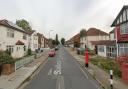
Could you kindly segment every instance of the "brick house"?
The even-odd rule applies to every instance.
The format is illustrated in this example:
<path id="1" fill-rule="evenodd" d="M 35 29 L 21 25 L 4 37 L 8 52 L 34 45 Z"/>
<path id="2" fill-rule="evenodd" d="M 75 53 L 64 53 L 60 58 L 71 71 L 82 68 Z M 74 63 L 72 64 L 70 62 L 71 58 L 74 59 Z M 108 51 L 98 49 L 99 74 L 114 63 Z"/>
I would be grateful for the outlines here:
<path id="1" fill-rule="evenodd" d="M 45 40 L 43 34 L 39 33 L 37 33 L 38 39 L 38 48 L 44 48 L 45 46 Z"/>
<path id="2" fill-rule="evenodd" d="M 120 55 L 128 54 L 128 5 L 124 6 L 123 7 L 117 16 L 114 20 L 111 26 L 111 27 L 115 27 L 116 40 L 117 44 L 116 47 L 117 45 L 117 56 L 122 56 Z"/>
<path id="3" fill-rule="evenodd" d="M 74 48 L 75 47 L 79 47 L 80 45 L 80 34 L 79 33 L 75 35 L 67 41 L 66 40 L 66 45 L 68 45 L 70 47 Z"/>

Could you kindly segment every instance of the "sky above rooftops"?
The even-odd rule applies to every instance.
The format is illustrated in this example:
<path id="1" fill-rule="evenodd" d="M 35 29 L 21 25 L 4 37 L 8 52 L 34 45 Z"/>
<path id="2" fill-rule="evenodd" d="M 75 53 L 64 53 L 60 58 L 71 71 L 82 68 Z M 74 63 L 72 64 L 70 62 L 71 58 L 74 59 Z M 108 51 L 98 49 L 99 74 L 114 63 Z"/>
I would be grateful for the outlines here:
<path id="1" fill-rule="evenodd" d="M 51 37 L 55 38 L 55 34 L 58 33 L 59 37 L 64 37 L 67 39 L 68 39 L 80 31 L 80 29 L 84 28 L 87 29 L 91 27 L 95 27 L 100 29 L 106 32 L 108 32 L 113 29 L 110 26 L 123 6 L 124 5 L 128 5 L 128 0 L 0 0 L 0 10 L 1 14 L 0 15 L 0 19 L 6 19 L 14 22 L 19 19 L 25 19 L 30 22 L 31 26 L 32 26 L 33 30 L 38 30 L 36 31 L 42 33 L 47 37 L 49 37 L 49 30 L 55 30 L 51 32 Z"/>

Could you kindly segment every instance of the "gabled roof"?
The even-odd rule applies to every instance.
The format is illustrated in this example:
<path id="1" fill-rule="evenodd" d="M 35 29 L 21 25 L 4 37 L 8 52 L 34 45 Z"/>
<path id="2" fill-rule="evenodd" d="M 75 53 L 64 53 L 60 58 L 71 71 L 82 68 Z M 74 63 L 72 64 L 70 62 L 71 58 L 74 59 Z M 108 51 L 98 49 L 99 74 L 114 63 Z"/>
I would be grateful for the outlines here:
<path id="1" fill-rule="evenodd" d="M 14 44 L 17 45 L 24 45 L 24 42 L 23 42 L 19 40 Z"/>
<path id="2" fill-rule="evenodd" d="M 0 20 L 0 25 L 2 25 L 9 28 L 22 32 L 27 34 L 27 32 L 26 32 L 20 27 L 10 21 L 3 19 L 4 20 Z"/>
<path id="3" fill-rule="evenodd" d="M 114 33 L 115 29 L 114 29 L 109 32 L 110 33 Z"/>
<path id="4" fill-rule="evenodd" d="M 119 18 L 123 11 L 123 10 L 128 9 L 128 5 L 127 5 L 123 6 L 123 7 L 113 22 L 111 26 L 112 27 L 116 25 L 116 22 L 118 18 Z"/>
<path id="5" fill-rule="evenodd" d="M 100 30 L 100 29 L 93 28 L 89 28 L 89 30 L 88 30 L 86 35 L 89 36 L 100 36 L 98 35 L 104 36 L 108 36 L 109 34 L 105 32 Z"/>
<path id="6" fill-rule="evenodd" d="M 94 45 L 116 45 L 116 40 L 102 40 L 98 41 L 92 41 L 90 42 Z"/>

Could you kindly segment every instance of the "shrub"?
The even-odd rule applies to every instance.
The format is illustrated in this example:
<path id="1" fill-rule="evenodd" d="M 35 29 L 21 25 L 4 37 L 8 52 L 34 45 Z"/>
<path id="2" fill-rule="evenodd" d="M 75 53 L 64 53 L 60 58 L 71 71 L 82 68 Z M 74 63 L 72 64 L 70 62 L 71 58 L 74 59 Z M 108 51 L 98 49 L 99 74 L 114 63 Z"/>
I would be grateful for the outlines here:
<path id="1" fill-rule="evenodd" d="M 3 51 L 0 51 L 0 62 L 3 64 L 9 64 L 14 63 L 14 61 L 12 57 L 10 57 L 12 56 L 7 53 Z"/>
<path id="2" fill-rule="evenodd" d="M 29 47 L 28 51 L 28 55 L 31 55 L 32 53 L 31 49 Z"/>
<path id="3" fill-rule="evenodd" d="M 118 63 L 117 63 L 114 61 L 107 59 L 105 59 L 101 57 L 97 57 L 95 58 L 91 58 L 90 60 L 92 64 L 96 65 L 104 70 L 105 70 L 108 74 L 111 69 L 112 69 L 114 73 L 114 76 L 118 78 L 122 77 L 121 76 L 121 71 L 119 66 Z"/>
<path id="4" fill-rule="evenodd" d="M 8 50 L 5 51 L 5 52 L 10 55 L 11 55 L 11 52 Z"/>

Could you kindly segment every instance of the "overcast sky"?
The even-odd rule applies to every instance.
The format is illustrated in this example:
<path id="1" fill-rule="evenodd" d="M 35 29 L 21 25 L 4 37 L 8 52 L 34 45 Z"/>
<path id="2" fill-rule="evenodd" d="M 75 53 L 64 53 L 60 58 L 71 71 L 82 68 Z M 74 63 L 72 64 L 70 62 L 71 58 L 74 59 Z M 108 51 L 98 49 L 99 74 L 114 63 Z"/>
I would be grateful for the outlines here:
<path id="1" fill-rule="evenodd" d="M 14 22 L 19 19 L 25 19 L 30 22 L 31 25 L 34 30 L 38 30 L 36 31 L 42 33 L 48 38 L 49 30 L 55 30 L 51 32 L 51 37 L 55 37 L 55 34 L 58 33 L 59 37 L 64 37 L 67 39 L 68 39 L 80 31 L 80 29 L 84 28 L 87 29 L 91 27 L 95 27 L 107 32 L 108 32 L 113 28 L 110 28 L 110 26 L 117 15 L 123 6 L 128 4 L 128 0 L 0 0 L 0 19 L 6 19 Z"/>

